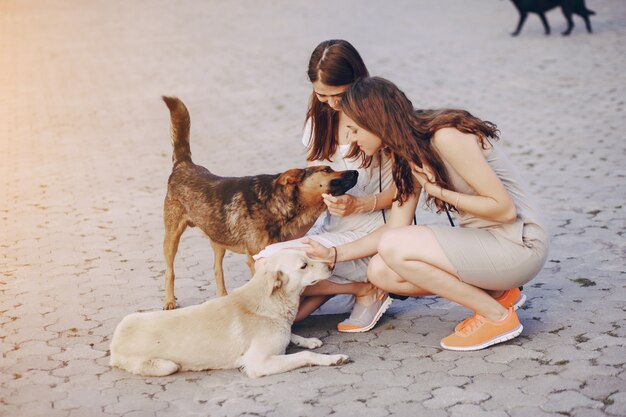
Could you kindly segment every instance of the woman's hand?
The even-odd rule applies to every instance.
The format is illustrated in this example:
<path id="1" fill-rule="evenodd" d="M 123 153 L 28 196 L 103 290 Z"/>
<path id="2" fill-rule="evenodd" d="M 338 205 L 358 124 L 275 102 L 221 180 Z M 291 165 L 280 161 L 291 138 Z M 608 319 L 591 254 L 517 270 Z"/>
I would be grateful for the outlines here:
<path id="1" fill-rule="evenodd" d="M 355 213 L 359 210 L 359 205 L 356 197 L 347 194 L 340 196 L 333 196 L 329 194 L 322 194 L 322 196 L 330 214 L 342 217 L 350 215 Z"/>
<path id="2" fill-rule="evenodd" d="M 319 260 L 331 264 L 334 262 L 335 253 L 332 248 L 328 248 L 322 245 L 316 241 L 312 239 L 304 239 L 300 242 L 308 246 L 309 247 L 298 249 L 304 250 L 308 257 L 312 259 Z"/>
<path id="3" fill-rule="evenodd" d="M 432 196 L 439 197 L 440 193 L 441 187 L 435 184 L 435 177 L 434 173 L 431 168 L 427 164 L 423 164 L 422 168 L 413 163 L 409 163 L 413 175 L 420 185 L 425 192 Z"/>

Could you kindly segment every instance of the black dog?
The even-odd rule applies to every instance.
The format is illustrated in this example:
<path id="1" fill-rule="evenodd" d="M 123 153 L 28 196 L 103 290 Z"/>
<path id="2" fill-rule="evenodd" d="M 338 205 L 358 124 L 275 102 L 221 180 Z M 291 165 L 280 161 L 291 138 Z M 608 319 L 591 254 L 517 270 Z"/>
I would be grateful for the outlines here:
<path id="1" fill-rule="evenodd" d="M 595 15 L 594 11 L 587 9 L 584 0 L 512 0 L 515 6 L 518 10 L 520 14 L 519 22 L 516 29 L 511 36 L 517 36 L 520 32 L 529 12 L 538 14 L 543 24 L 546 36 L 550 34 L 550 27 L 544 13 L 558 6 L 560 6 L 567 21 L 567 29 L 561 34 L 565 36 L 570 34 L 574 26 L 572 15 L 576 14 L 580 16 L 584 19 L 588 33 L 592 33 L 591 24 L 589 18 L 590 15 Z"/>

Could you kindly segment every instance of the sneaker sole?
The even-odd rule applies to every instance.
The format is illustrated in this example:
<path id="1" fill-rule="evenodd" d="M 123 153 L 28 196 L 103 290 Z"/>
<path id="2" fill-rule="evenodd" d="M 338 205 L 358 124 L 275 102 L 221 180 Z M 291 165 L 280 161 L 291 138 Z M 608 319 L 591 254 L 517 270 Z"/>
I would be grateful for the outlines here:
<path id="1" fill-rule="evenodd" d="M 523 293 L 522 292 L 521 296 L 512 307 L 515 309 L 513 310 L 518 310 L 520 307 L 524 305 L 527 299 L 526 295 Z M 455 332 L 459 330 L 459 328 L 460 322 L 454 329 Z"/>
<path id="2" fill-rule="evenodd" d="M 368 326 L 356 329 L 348 329 L 342 330 L 338 328 L 337 330 L 340 332 L 349 333 L 357 333 L 369 331 L 371 329 L 376 325 L 380 318 L 386 311 L 391 305 L 393 300 L 390 296 L 384 301 L 373 320 Z"/>
<path id="3" fill-rule="evenodd" d="M 513 306 L 514 310 L 518 310 L 520 307 L 524 305 L 527 299 L 526 295 L 523 293 L 521 293 L 521 296 L 516 302 Z"/>
<path id="4" fill-rule="evenodd" d="M 490 346 L 510 340 L 520 335 L 523 329 L 523 325 L 519 324 L 516 328 L 511 331 L 498 336 L 483 343 L 479 345 L 467 346 L 462 347 L 452 346 L 445 345 L 443 342 L 440 342 L 440 346 L 445 349 L 449 350 L 458 351 L 471 351 L 480 350 Z"/>

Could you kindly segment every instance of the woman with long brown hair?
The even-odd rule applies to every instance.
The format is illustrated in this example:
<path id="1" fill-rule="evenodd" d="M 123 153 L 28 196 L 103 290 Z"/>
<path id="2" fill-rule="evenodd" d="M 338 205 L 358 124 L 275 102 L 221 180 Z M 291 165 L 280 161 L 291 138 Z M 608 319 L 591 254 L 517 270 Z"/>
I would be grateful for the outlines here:
<path id="1" fill-rule="evenodd" d="M 379 153 L 372 154 L 362 161 L 358 147 L 350 145 L 344 116 L 340 108 L 342 96 L 351 83 L 360 78 L 368 76 L 368 72 L 357 50 L 346 40 L 328 40 L 319 44 L 311 54 L 307 74 L 313 89 L 307 111 L 303 143 L 308 149 L 307 161 L 308 165 L 328 165 L 337 170 L 355 169 L 359 172 L 358 183 L 344 196 L 325 195 L 325 202 L 328 207 L 327 215 L 308 232 L 307 236 L 328 248 L 353 241 L 367 235 L 384 223 L 383 209 L 390 208 L 395 191 L 391 175 L 391 163 L 389 158 Z M 391 298 L 367 282 L 367 269 L 369 258 L 338 263 L 331 278 L 305 290 L 296 321 L 304 318 L 335 294 L 352 294 L 347 304 L 335 303 L 334 308 L 326 308 L 327 312 L 343 312 L 352 308 L 351 316 L 337 325 L 338 330 L 344 332 L 362 332 L 371 329 L 391 303 Z M 299 239 L 268 246 L 254 258 L 259 259 L 285 247 L 293 247 Z"/>
<path id="2" fill-rule="evenodd" d="M 376 254 L 369 263 L 369 281 L 385 291 L 407 295 L 435 294 L 470 308 L 475 314 L 457 325 L 453 334 L 440 341 L 443 348 L 454 350 L 476 350 L 517 337 L 523 329 L 514 310 L 526 299 L 518 288 L 535 277 L 545 263 L 548 245 L 547 236 L 536 213 L 513 168 L 495 142 L 499 138 L 495 124 L 481 120 L 462 110 L 415 111 L 409 99 L 391 82 L 375 77 L 358 80 L 345 92 L 341 105 L 352 142 L 367 156 L 383 150 L 391 156 L 393 177 L 397 190 L 388 223 L 362 239 L 328 249 L 308 240 L 308 255 L 338 262 Z M 422 190 L 426 195 L 427 203 L 439 210 L 455 210 L 460 228 L 441 225 L 409 226 Z"/>

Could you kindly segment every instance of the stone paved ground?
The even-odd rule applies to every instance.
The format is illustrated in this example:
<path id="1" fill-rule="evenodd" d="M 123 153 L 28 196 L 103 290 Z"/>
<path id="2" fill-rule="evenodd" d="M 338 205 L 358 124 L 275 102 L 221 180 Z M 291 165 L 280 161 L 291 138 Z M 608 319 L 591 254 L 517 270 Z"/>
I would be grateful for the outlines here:
<path id="1" fill-rule="evenodd" d="M 355 416 L 626 416 L 624 233 L 626 93 L 626 3 L 621 0 L 588 0 L 595 34 L 585 34 L 580 20 L 569 39 L 558 35 L 565 23 L 558 10 L 548 13 L 555 34 L 545 38 L 536 15 L 529 18 L 520 38 L 509 37 L 518 17 L 509 1 L 405 0 L 386 2 L 360 0 L 196 2 L 147 1 L 5 0 L 0 2 L 0 410 L 2 416 Z M 297 329 L 303 335 L 320 337 L 326 344 L 318 351 L 349 354 L 354 362 L 337 368 L 308 368 L 252 381 L 236 370 L 178 374 L 164 378 L 143 379 L 109 367 L 107 351 L 113 329 L 122 317 L 134 311 L 159 309 L 164 301 L 161 206 L 170 165 L 168 114 L 158 96 L 171 93 L 182 97 L 191 109 L 194 159 L 227 176 L 278 171 L 303 164 L 299 139 L 309 88 L 304 72 L 309 53 L 320 40 L 336 37 L 349 39 L 360 50 L 372 73 L 390 78 L 408 93 L 417 107 L 462 106 L 499 125 L 508 154 L 518 164 L 542 204 L 553 240 L 549 260 L 540 275 L 525 289 L 529 300 L 520 315 L 526 330 L 520 338 L 488 350 L 462 354 L 442 351 L 437 344 L 468 311 L 433 297 L 396 302 L 376 329 L 361 335 L 339 334 L 333 329 L 340 316 L 308 319 Z M 215 294 L 210 246 L 198 232 L 185 234 L 177 260 L 177 294 L 183 306 L 199 303 Z M 229 255 L 225 262 L 228 286 L 235 289 L 249 278 L 241 256 Z M 423 222 L 444 220 L 420 213 Z"/>

